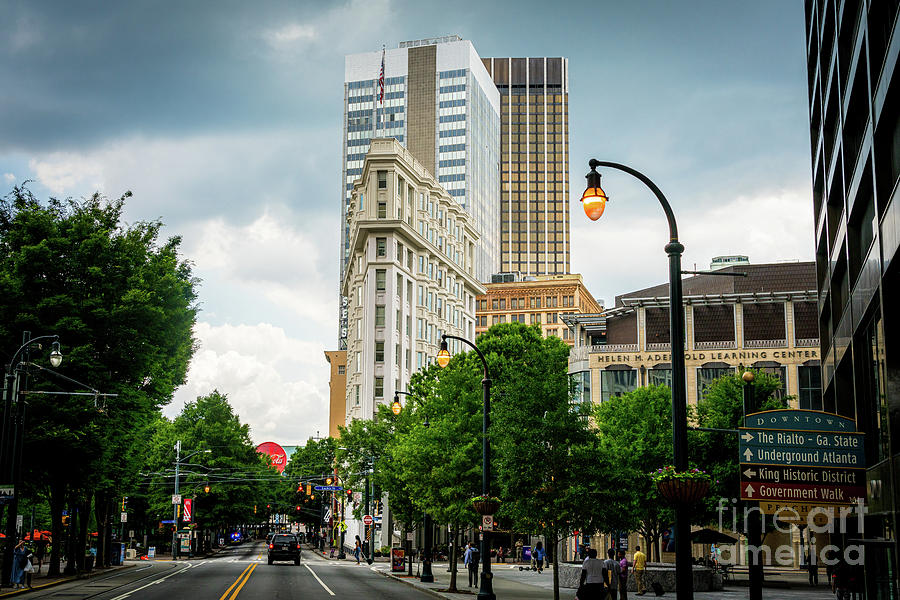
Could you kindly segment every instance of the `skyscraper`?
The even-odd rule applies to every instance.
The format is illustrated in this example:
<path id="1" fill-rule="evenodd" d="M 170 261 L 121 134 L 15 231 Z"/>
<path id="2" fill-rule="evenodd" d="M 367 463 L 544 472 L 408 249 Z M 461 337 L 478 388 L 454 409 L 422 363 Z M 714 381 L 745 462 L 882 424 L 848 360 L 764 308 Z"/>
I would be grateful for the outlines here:
<path id="1" fill-rule="evenodd" d="M 865 433 L 867 502 L 863 531 L 852 527 L 831 539 L 840 548 L 862 544 L 864 550 L 866 598 L 895 598 L 900 584 L 900 546 L 898 540 L 900 501 L 900 324 L 896 307 L 900 304 L 900 79 L 897 73 L 900 50 L 900 5 L 894 0 L 805 0 L 806 35 L 818 300 L 817 309 L 821 343 L 823 410 L 855 419 L 858 430 Z"/>
<path id="2" fill-rule="evenodd" d="M 346 56 L 345 62 L 342 190 L 341 281 L 346 270 L 349 253 L 349 228 L 347 213 L 354 181 L 360 176 L 371 138 L 394 137 L 408 148 L 411 153 L 473 218 L 473 228 L 481 235 L 475 258 L 475 274 L 480 281 L 488 281 L 491 274 L 499 271 L 500 239 L 500 96 L 472 43 L 455 36 L 402 42 L 398 48 Z M 340 348 L 345 349 L 347 331 L 346 298 L 342 295 Z M 383 99 L 379 81 L 383 63 Z"/>
<path id="3" fill-rule="evenodd" d="M 565 274 L 570 271 L 568 197 L 569 193 L 568 128 L 568 62 L 566 58 L 483 58 L 483 62 L 499 90 L 501 101 L 501 271 L 534 275 Z"/>

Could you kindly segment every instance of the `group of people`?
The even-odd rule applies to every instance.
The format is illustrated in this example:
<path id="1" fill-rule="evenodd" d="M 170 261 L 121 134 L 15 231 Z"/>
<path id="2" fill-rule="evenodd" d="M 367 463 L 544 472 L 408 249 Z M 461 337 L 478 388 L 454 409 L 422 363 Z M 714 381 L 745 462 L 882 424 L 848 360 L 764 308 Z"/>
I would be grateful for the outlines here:
<path id="1" fill-rule="evenodd" d="M 613 548 L 608 549 L 607 553 L 608 559 L 600 560 L 596 549 L 590 548 L 583 563 L 579 586 L 576 596 L 577 600 L 606 600 L 627 599 L 627 588 L 629 568 L 629 563 L 624 550 L 617 551 Z M 637 546 L 633 559 L 633 566 L 637 588 L 637 595 L 642 596 L 647 592 L 644 586 L 644 575 L 646 568 L 646 556 Z"/>

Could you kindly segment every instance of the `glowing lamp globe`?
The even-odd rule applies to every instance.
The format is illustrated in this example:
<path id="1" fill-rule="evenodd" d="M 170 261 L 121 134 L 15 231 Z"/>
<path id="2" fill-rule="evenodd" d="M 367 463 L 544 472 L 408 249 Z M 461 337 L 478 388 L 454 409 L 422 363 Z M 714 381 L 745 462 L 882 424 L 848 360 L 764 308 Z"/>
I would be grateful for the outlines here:
<path id="1" fill-rule="evenodd" d="M 400 399 L 395 398 L 393 402 L 392 401 L 391 410 L 392 412 L 395 416 L 400 414 L 402 410 L 402 406 L 399 400 Z"/>
<path id="2" fill-rule="evenodd" d="M 585 191 L 581 199 L 585 213 L 593 221 L 598 220 L 603 214 L 608 197 L 599 185 L 595 187 L 588 187 Z"/>

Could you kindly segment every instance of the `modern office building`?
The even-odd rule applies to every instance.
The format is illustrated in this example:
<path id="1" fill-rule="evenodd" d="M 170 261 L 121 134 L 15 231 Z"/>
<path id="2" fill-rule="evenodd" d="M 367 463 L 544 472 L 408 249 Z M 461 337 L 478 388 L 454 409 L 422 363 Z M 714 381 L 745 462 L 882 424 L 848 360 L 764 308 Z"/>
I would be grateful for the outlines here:
<path id="1" fill-rule="evenodd" d="M 400 48 L 350 55 L 345 58 L 342 191 L 341 276 L 342 281 L 350 255 L 350 231 L 347 216 L 354 183 L 362 175 L 363 163 L 373 138 L 392 137 L 398 140 L 435 179 L 472 217 L 471 226 L 481 235 L 474 257 L 474 274 L 481 281 L 488 281 L 491 274 L 500 271 L 500 95 L 471 42 L 456 36 L 401 42 Z M 341 297 L 340 347 L 345 348 L 347 334 L 346 299 Z M 384 91 L 382 102 L 379 81 L 383 59 Z"/>
<path id="2" fill-rule="evenodd" d="M 746 277 L 702 275 L 683 279 L 686 345 L 686 380 L 688 403 L 696 403 L 710 383 L 721 376 L 749 366 L 774 374 L 783 381 L 782 393 L 795 396 L 796 408 L 821 410 L 820 360 L 816 313 L 815 264 L 810 261 L 725 267 L 720 272 L 746 272 Z M 585 315 L 563 315 L 562 319 L 570 328 L 575 341 L 569 360 L 569 370 L 584 392 L 584 401 L 600 402 L 645 385 L 670 385 L 672 380 L 669 329 L 668 283 L 618 296 L 613 307 L 599 314 Z"/>
<path id="3" fill-rule="evenodd" d="M 544 58 L 483 58 L 483 62 L 499 91 L 501 119 L 500 152 L 501 189 L 500 194 L 501 261 L 500 270 L 504 272 L 519 272 L 526 275 L 568 274 L 570 269 L 568 106 L 568 60 L 564 58 Z"/>
<path id="4" fill-rule="evenodd" d="M 472 217 L 396 139 L 372 139 L 361 173 L 351 190 L 349 259 L 342 286 L 342 294 L 348 298 L 347 376 L 345 405 L 347 421 L 373 418 L 378 404 L 390 403 L 395 390 L 405 390 L 411 374 L 433 361 L 438 352 L 442 332 L 474 340 L 475 330 L 475 298 L 486 290 L 476 277 L 476 257 L 480 234 L 472 226 Z M 460 351 L 459 343 L 452 343 L 451 351 Z"/>
<path id="5" fill-rule="evenodd" d="M 517 273 L 504 273 L 493 276 L 492 283 L 486 285 L 486 293 L 476 299 L 476 335 L 499 323 L 515 322 L 540 325 L 545 336 L 557 335 L 570 345 L 574 345 L 574 335 L 560 317 L 567 314 L 598 313 L 603 309 L 587 289 L 580 274 L 523 277 Z"/>
<path id="6" fill-rule="evenodd" d="M 852 531 L 837 540 L 841 546 L 862 542 L 865 549 L 866 598 L 897 598 L 900 587 L 900 548 L 898 542 L 900 499 L 900 313 L 900 266 L 897 252 L 900 245 L 900 77 L 897 66 L 900 53 L 900 4 L 895 0 L 806 0 L 805 7 L 817 284 L 817 317 L 821 337 L 823 409 L 856 419 L 858 430 L 866 434 L 867 487 L 867 514 L 863 531 Z"/>
<path id="7" fill-rule="evenodd" d="M 346 369 L 347 353 L 344 349 L 336 351 L 325 351 L 325 356 L 330 366 L 329 393 L 329 436 L 333 438 L 339 437 L 339 426 L 345 425 L 346 409 Z"/>

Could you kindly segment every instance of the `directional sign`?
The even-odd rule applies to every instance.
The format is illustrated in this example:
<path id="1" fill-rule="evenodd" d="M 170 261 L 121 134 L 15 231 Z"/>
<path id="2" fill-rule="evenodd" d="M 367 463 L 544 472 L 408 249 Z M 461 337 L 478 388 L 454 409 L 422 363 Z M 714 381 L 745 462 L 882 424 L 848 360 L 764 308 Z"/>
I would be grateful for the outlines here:
<path id="1" fill-rule="evenodd" d="M 743 462 L 757 464 L 786 464 L 835 467 L 842 466 L 852 467 L 864 464 L 864 436 L 860 433 L 833 433 L 780 430 L 760 430 L 741 428 L 739 436 L 740 440 L 740 455 Z"/>
<path id="2" fill-rule="evenodd" d="M 367 526 L 371 526 L 374 521 L 373 517 L 370 515 L 365 515 L 363 518 L 363 524 Z"/>
<path id="3" fill-rule="evenodd" d="M 0 506 L 5 505 L 12 501 L 12 500 L 15 495 L 15 489 L 14 485 L 10 484 L 0 484 Z"/>
<path id="4" fill-rule="evenodd" d="M 752 414 L 745 417 L 746 427 L 739 429 L 739 451 L 741 463 L 740 497 L 744 500 L 795 504 L 824 505 L 848 505 L 865 496 L 865 459 L 863 434 L 855 432 L 855 425 L 851 419 L 817 411 L 797 410 L 779 410 Z"/>
<path id="5" fill-rule="evenodd" d="M 316 486 L 313 488 L 317 491 L 342 491 L 344 487 L 338 486 Z"/>

